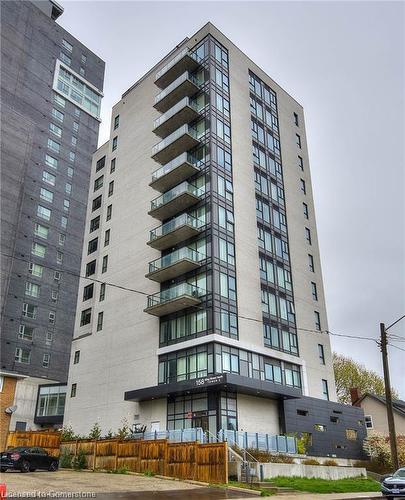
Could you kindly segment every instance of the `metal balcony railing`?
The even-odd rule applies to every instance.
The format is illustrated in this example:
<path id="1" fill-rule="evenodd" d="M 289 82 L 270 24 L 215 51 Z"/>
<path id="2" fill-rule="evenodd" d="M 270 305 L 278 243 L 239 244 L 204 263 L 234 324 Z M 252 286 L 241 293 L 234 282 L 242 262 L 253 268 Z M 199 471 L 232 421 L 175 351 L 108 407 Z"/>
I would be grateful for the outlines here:
<path id="1" fill-rule="evenodd" d="M 183 214 L 150 231 L 150 242 L 158 238 L 169 234 L 182 226 L 189 226 L 189 227 L 197 230 L 203 227 L 205 223 L 199 219 L 193 217 L 188 214 Z"/>
<path id="2" fill-rule="evenodd" d="M 194 285 L 187 283 L 182 283 L 180 284 L 162 291 L 152 295 L 148 296 L 147 305 L 147 309 L 158 305 L 162 305 L 166 303 L 174 300 L 184 296 L 188 296 L 197 299 L 199 299 L 206 294 L 206 291 Z"/>
<path id="3" fill-rule="evenodd" d="M 196 263 L 198 263 L 206 257 L 204 255 L 188 247 L 184 247 L 179 249 L 149 263 L 149 273 L 152 273 L 173 265 L 183 260 L 187 259 Z"/>

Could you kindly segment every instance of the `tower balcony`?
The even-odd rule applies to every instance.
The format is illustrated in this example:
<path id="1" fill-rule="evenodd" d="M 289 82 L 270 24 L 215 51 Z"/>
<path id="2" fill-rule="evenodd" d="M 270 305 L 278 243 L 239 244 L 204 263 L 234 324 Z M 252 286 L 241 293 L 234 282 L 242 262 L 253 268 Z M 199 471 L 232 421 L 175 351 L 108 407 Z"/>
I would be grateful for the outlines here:
<path id="1" fill-rule="evenodd" d="M 160 220 L 168 219 L 192 206 L 200 201 L 201 197 L 205 193 L 205 188 L 199 188 L 185 181 L 168 191 L 151 201 L 151 208 L 149 212 L 149 215 Z"/>
<path id="2" fill-rule="evenodd" d="M 173 132 L 168 136 L 157 144 L 152 149 L 152 158 L 156 161 L 162 164 L 167 163 L 186 151 L 191 149 L 199 144 L 196 131 L 191 127 L 189 125 L 185 124 Z"/>
<path id="3" fill-rule="evenodd" d="M 143 311 L 156 316 L 163 316 L 169 314 L 194 306 L 196 306 L 201 303 L 201 297 L 206 294 L 206 291 L 188 283 L 182 283 L 152 295 L 148 296 L 147 301 L 147 308 Z"/>
<path id="4" fill-rule="evenodd" d="M 149 263 L 149 273 L 145 276 L 153 281 L 162 282 L 169 280 L 196 269 L 201 266 L 201 262 L 205 259 L 204 255 L 188 247 L 183 247 Z"/>
<path id="5" fill-rule="evenodd" d="M 184 124 L 189 123 L 198 117 L 199 113 L 197 106 L 189 97 L 184 97 L 183 99 L 154 121 L 154 125 L 153 132 L 160 137 L 166 137 Z"/>
<path id="6" fill-rule="evenodd" d="M 161 92 L 155 96 L 155 101 L 154 108 L 160 112 L 164 113 L 174 106 L 178 102 L 185 97 L 190 97 L 198 91 L 200 86 L 196 78 L 192 76 L 186 71 Z"/>
<path id="7" fill-rule="evenodd" d="M 190 177 L 199 172 L 199 168 L 196 159 L 186 152 L 185 152 L 152 173 L 152 180 L 149 185 L 154 189 L 161 192 L 164 192 Z"/>
<path id="8" fill-rule="evenodd" d="M 206 223 L 201 220 L 186 214 L 181 214 L 181 215 L 150 231 L 150 239 L 148 245 L 158 250 L 163 250 L 172 247 L 177 244 L 199 234 Z"/>
<path id="9" fill-rule="evenodd" d="M 155 78 L 155 83 L 159 88 L 163 89 L 173 82 L 177 78 L 186 71 L 190 71 L 191 72 L 198 68 L 200 64 L 200 58 L 194 54 L 190 52 L 188 48 L 186 48 L 181 51 L 157 72 Z"/>

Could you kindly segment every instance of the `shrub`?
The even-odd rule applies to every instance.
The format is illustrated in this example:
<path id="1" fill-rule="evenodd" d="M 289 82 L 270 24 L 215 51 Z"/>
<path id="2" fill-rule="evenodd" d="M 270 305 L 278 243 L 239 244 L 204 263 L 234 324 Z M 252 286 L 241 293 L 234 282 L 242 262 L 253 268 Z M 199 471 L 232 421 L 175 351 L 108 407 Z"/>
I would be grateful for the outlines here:
<path id="1" fill-rule="evenodd" d="M 332 459 L 328 459 L 323 462 L 324 467 L 325 466 L 336 466 L 340 465 L 334 460 Z"/>
<path id="2" fill-rule="evenodd" d="M 155 476 L 155 473 L 152 471 L 147 470 L 147 471 L 144 472 L 144 476 L 151 477 Z"/>
<path id="3" fill-rule="evenodd" d="M 127 466 L 121 466 L 116 469 L 111 471 L 111 473 L 116 474 L 128 474 L 129 470 Z"/>
<path id="4" fill-rule="evenodd" d="M 260 462 L 284 463 L 288 463 L 290 464 L 294 463 L 294 458 L 290 456 L 281 454 L 274 454 L 256 449 L 248 448 L 246 451 L 256 459 Z M 243 450 L 235 450 L 242 456 L 243 456 Z"/>
<path id="5" fill-rule="evenodd" d="M 76 470 L 81 470 L 86 468 L 87 464 L 86 460 L 86 456 L 84 450 L 80 449 L 78 453 L 72 460 L 72 467 Z"/>
<path id="6" fill-rule="evenodd" d="M 71 468 L 72 464 L 72 454 L 70 453 L 65 449 L 63 449 L 59 459 L 59 466 L 62 468 Z"/>
<path id="7" fill-rule="evenodd" d="M 70 425 L 68 426 L 63 426 L 61 430 L 61 441 L 71 441 L 77 439 L 78 437 L 74 432 L 72 427 Z"/>
<path id="8" fill-rule="evenodd" d="M 109 430 L 104 437 L 104 439 L 112 439 L 114 436 L 112 429 L 109 429 Z"/>
<path id="9" fill-rule="evenodd" d="M 118 429 L 116 434 L 115 436 L 116 438 L 124 440 L 125 439 L 129 439 L 131 436 L 131 432 L 130 428 L 128 424 L 128 421 L 124 418 L 122 421 L 122 426 Z"/>
<path id="10" fill-rule="evenodd" d="M 96 422 L 91 429 L 88 437 L 91 439 L 95 440 L 96 439 L 100 439 L 101 435 L 101 430 L 100 425 Z"/>
<path id="11" fill-rule="evenodd" d="M 370 458 L 370 462 L 361 462 L 362 466 L 373 472 L 381 474 L 392 472 L 393 465 L 391 459 L 389 436 L 380 435 L 382 434 L 373 433 L 366 438 L 363 444 L 365 451 Z M 400 434 L 397 438 L 397 443 L 399 463 L 400 467 L 405 465 L 405 436 Z"/>
<path id="12" fill-rule="evenodd" d="M 306 459 L 302 461 L 302 464 L 307 465 L 317 466 L 321 465 L 319 461 L 315 459 Z"/>

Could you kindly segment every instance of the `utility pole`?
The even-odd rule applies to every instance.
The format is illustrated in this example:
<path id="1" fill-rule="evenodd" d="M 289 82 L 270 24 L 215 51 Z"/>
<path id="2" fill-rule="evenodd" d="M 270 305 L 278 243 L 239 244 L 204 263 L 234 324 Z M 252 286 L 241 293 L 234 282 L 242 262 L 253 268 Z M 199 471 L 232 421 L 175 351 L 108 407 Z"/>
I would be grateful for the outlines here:
<path id="1" fill-rule="evenodd" d="M 387 414 L 390 442 L 391 454 L 394 470 L 399 469 L 399 464 L 397 448 L 397 444 L 395 426 L 392 402 L 392 397 L 390 380 L 387 347 L 387 330 L 384 323 L 380 323 L 380 329 L 381 337 L 380 344 L 382 355 L 383 370 L 385 387 L 385 394 Z"/>

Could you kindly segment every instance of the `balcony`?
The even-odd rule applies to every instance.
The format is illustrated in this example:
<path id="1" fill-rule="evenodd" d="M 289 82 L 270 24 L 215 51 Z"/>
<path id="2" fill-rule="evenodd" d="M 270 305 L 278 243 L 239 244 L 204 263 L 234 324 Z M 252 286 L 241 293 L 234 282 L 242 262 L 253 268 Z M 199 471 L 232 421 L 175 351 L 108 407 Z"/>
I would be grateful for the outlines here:
<path id="1" fill-rule="evenodd" d="M 204 255 L 188 247 L 184 247 L 149 263 L 149 273 L 145 276 L 154 281 L 163 282 L 177 277 L 201 266 L 201 262 L 205 257 Z"/>
<path id="2" fill-rule="evenodd" d="M 192 76 L 190 76 L 188 72 L 185 72 L 167 87 L 155 96 L 155 101 L 154 108 L 163 113 L 164 113 L 174 106 L 178 102 L 185 97 L 190 97 L 198 91 L 200 86 L 196 78 Z"/>
<path id="3" fill-rule="evenodd" d="M 182 153 L 191 149 L 199 144 L 196 131 L 186 124 L 179 128 L 157 144 L 152 149 L 152 158 L 156 161 L 162 164 L 167 163 Z"/>
<path id="4" fill-rule="evenodd" d="M 152 180 L 149 185 L 154 189 L 161 192 L 164 192 L 190 177 L 200 171 L 197 165 L 197 160 L 189 154 L 185 152 L 177 157 L 173 160 L 152 173 Z"/>
<path id="5" fill-rule="evenodd" d="M 200 115 L 196 104 L 191 101 L 189 97 L 185 97 L 165 113 L 154 121 L 154 125 L 153 132 L 160 137 L 166 137 L 184 124 L 189 123 L 194 120 Z"/>
<path id="6" fill-rule="evenodd" d="M 147 308 L 143 311 L 156 316 L 163 316 L 169 314 L 194 306 L 196 306 L 201 303 L 201 297 L 207 293 L 202 289 L 188 283 L 182 283 L 180 284 L 150 296 L 148 295 Z"/>
<path id="7" fill-rule="evenodd" d="M 163 250 L 172 247 L 178 243 L 197 235 L 205 224 L 204 222 L 187 214 L 182 214 L 174 219 L 156 228 L 150 232 L 150 239 L 148 245 L 158 250 Z"/>
<path id="8" fill-rule="evenodd" d="M 185 48 L 156 73 L 155 83 L 158 87 L 163 89 L 173 82 L 177 78 L 186 71 L 194 71 L 200 64 L 200 59 L 196 55 L 189 52 L 189 49 Z"/>
<path id="9" fill-rule="evenodd" d="M 205 193 L 205 188 L 199 188 L 185 181 L 184 182 L 175 187 L 151 201 L 151 209 L 148 213 L 153 217 L 160 220 L 168 219 L 172 217 L 176 214 L 185 210 L 200 201 L 201 197 Z"/>

